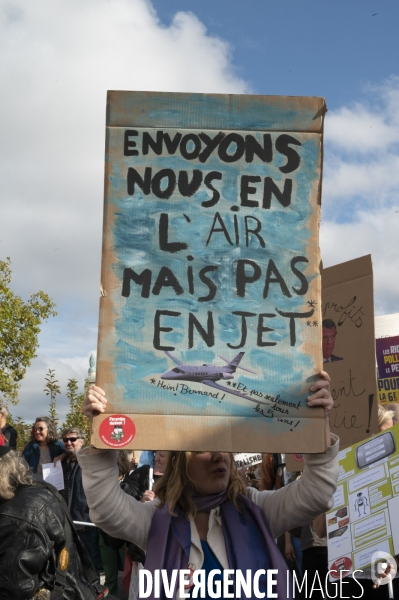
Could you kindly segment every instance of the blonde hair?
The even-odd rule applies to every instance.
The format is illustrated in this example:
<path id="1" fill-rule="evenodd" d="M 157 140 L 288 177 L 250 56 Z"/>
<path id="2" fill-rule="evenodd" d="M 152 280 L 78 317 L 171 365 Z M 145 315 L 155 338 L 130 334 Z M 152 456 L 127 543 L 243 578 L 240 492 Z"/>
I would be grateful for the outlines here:
<path id="1" fill-rule="evenodd" d="M 0 499 L 5 500 L 9 500 L 14 497 L 18 487 L 24 485 L 33 485 L 33 480 L 32 473 L 29 467 L 23 458 L 15 451 L 10 451 L 0 458 Z"/>
<path id="2" fill-rule="evenodd" d="M 393 418 L 394 425 L 398 424 L 399 420 L 399 404 L 397 403 L 391 403 L 385 406 L 386 410 L 394 411 L 395 415 Z"/>
<path id="3" fill-rule="evenodd" d="M 168 458 L 168 462 L 164 474 L 159 481 L 155 484 L 154 491 L 160 502 L 160 508 L 166 503 L 168 503 L 170 514 L 175 515 L 175 510 L 177 506 L 181 507 L 188 517 L 194 517 L 196 513 L 196 508 L 192 498 L 196 493 L 195 485 L 188 473 L 188 465 L 194 453 L 181 451 L 171 451 Z M 227 496 L 234 504 L 237 509 L 240 510 L 238 494 L 245 494 L 245 486 L 240 477 L 232 454 L 230 454 L 231 460 L 230 475 L 227 490 Z"/>
<path id="4" fill-rule="evenodd" d="M 394 419 L 396 415 L 394 411 L 392 410 L 388 410 L 384 407 L 380 405 L 378 405 L 378 426 L 380 427 L 390 419 Z"/>

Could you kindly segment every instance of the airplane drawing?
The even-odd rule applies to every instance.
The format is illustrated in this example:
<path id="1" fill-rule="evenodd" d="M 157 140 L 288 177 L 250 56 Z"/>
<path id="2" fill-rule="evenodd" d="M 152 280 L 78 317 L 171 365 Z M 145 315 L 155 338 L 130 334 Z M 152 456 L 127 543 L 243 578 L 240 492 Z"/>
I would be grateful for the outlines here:
<path id="1" fill-rule="evenodd" d="M 255 372 L 238 365 L 245 353 L 241 351 L 237 356 L 230 361 L 221 356 L 219 357 L 228 364 L 225 366 L 216 366 L 208 364 L 204 364 L 200 366 L 187 365 L 172 355 L 168 350 L 164 352 L 171 360 L 175 362 L 178 366 L 162 374 L 160 379 L 169 380 L 175 380 L 197 382 L 233 395 L 235 395 L 258 404 L 268 404 L 264 402 L 260 402 L 258 398 L 254 399 L 247 395 L 234 389 L 225 387 L 216 382 L 220 380 L 233 380 L 237 368 L 255 374 Z"/>

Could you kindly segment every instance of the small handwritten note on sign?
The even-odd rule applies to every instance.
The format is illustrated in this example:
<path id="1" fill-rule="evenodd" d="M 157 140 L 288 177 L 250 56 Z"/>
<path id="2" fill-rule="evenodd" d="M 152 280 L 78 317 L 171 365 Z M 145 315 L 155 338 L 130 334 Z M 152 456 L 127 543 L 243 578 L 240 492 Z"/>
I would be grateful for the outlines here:
<path id="1" fill-rule="evenodd" d="M 332 394 L 336 405 L 330 414 L 331 430 L 340 437 L 340 447 L 344 448 L 378 432 L 377 411 L 374 324 L 373 279 L 371 256 L 369 255 L 328 268 L 323 270 L 323 306 L 322 311 L 323 353 L 324 368 L 330 374 L 332 382 Z"/>
<path id="2" fill-rule="evenodd" d="M 107 116 L 104 226 L 97 381 L 108 397 L 107 414 L 95 418 L 92 442 L 99 447 L 122 447 L 152 449 L 219 450 L 242 452 L 277 451 L 324 451 L 323 411 L 305 406 L 309 388 L 321 366 L 321 313 L 318 233 L 319 227 L 322 132 L 325 103 L 321 98 L 302 98 L 125 92 L 109 92 Z"/>

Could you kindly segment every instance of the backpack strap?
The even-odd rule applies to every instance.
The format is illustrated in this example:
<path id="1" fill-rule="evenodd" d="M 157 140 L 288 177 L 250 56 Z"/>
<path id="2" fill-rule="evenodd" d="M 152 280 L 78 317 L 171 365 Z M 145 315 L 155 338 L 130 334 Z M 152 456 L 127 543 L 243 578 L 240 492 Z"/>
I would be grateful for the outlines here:
<path id="1" fill-rule="evenodd" d="M 57 568 L 55 578 L 54 587 L 51 596 L 51 600 L 62 600 L 64 597 L 64 590 L 66 586 L 66 579 L 68 563 L 68 553 L 71 551 L 73 540 L 71 529 L 68 521 L 65 521 L 64 525 L 65 541 L 65 545 L 58 556 L 57 563 Z M 80 556 L 79 549 L 78 551 Z"/>

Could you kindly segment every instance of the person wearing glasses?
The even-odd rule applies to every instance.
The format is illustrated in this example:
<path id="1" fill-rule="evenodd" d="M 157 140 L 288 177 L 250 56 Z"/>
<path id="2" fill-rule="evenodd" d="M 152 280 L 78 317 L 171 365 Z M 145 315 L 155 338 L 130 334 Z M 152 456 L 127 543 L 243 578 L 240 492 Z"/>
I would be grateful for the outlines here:
<path id="1" fill-rule="evenodd" d="M 84 430 L 78 427 L 71 427 L 63 430 L 61 436 L 64 447 L 65 454 L 65 458 L 62 463 L 64 475 L 64 490 L 60 492 L 67 504 L 71 516 L 75 523 L 75 527 L 81 540 L 85 546 L 88 552 L 94 566 L 98 572 L 102 570 L 101 557 L 99 547 L 98 534 L 98 530 L 91 525 L 91 521 L 89 517 L 89 510 L 82 482 L 82 473 L 81 468 L 76 459 L 76 453 L 84 447 L 85 443 L 85 434 Z"/>
<path id="2" fill-rule="evenodd" d="M 54 422 L 48 417 L 38 416 L 32 428 L 31 439 L 25 447 L 22 454 L 32 471 L 36 474 L 42 477 L 42 465 L 53 462 L 55 464 L 58 460 L 62 460 L 67 457 L 64 451 L 63 441 L 59 440 Z"/>

